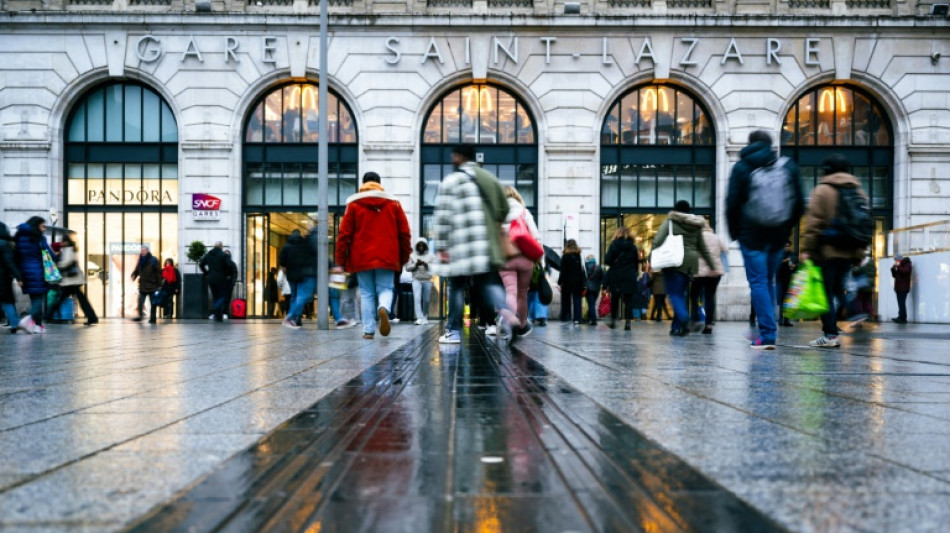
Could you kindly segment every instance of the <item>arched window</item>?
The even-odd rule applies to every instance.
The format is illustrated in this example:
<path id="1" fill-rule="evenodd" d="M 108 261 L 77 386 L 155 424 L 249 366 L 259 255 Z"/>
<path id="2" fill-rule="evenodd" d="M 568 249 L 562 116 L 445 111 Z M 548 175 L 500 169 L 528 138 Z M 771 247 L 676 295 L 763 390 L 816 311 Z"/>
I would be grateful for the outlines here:
<path id="1" fill-rule="evenodd" d="M 604 251 L 619 225 L 631 228 L 642 250 L 647 253 L 656 230 L 677 201 L 687 200 L 695 213 L 708 216 L 714 222 L 715 196 L 715 132 L 712 121 L 703 105 L 692 96 L 678 87 L 662 84 L 651 84 L 634 88 L 621 96 L 610 107 L 601 128 L 601 244 Z"/>
<path id="2" fill-rule="evenodd" d="M 782 131 L 782 154 L 793 158 L 799 164 L 802 183 L 806 198 L 822 176 L 821 161 L 832 153 L 837 152 L 847 157 L 852 165 L 852 171 L 870 197 L 872 210 L 878 220 L 878 231 L 874 246 L 875 257 L 883 253 L 883 232 L 891 228 L 893 216 L 893 183 L 894 149 L 892 126 L 880 105 L 873 97 L 859 88 L 845 85 L 824 85 L 809 90 L 792 105 L 786 116 Z"/>
<path id="3" fill-rule="evenodd" d="M 432 213 L 439 185 L 444 177 L 454 171 L 450 156 L 452 147 L 461 144 L 474 144 L 484 167 L 497 176 L 504 185 L 514 186 L 522 196 L 528 208 L 537 216 L 537 133 L 534 120 L 523 102 L 503 87 L 489 83 L 470 83 L 450 90 L 429 110 L 421 137 L 422 147 L 421 156 L 423 234 L 431 238 L 428 221 Z"/>
<path id="4" fill-rule="evenodd" d="M 277 254 L 294 229 L 306 234 L 317 222 L 318 194 L 319 93 L 317 84 L 312 82 L 284 84 L 266 93 L 253 105 L 245 123 L 243 138 L 243 207 L 245 215 L 245 245 L 248 313 L 253 316 L 265 316 L 269 311 L 264 291 L 270 269 L 277 267 Z M 358 190 L 358 129 L 350 109 L 339 95 L 330 90 L 327 103 L 329 185 L 328 189 L 331 253 L 340 216 L 344 213 L 346 198 Z"/>
<path id="5" fill-rule="evenodd" d="M 74 238 L 79 245 L 80 265 L 87 274 L 87 296 L 100 316 L 133 316 L 137 307 L 137 284 L 128 280 L 138 261 L 140 246 L 148 246 L 155 257 L 178 259 L 178 132 L 175 118 L 169 105 L 153 90 L 140 84 L 128 82 L 113 82 L 91 89 L 71 110 L 65 127 L 66 226 L 78 233 Z"/>

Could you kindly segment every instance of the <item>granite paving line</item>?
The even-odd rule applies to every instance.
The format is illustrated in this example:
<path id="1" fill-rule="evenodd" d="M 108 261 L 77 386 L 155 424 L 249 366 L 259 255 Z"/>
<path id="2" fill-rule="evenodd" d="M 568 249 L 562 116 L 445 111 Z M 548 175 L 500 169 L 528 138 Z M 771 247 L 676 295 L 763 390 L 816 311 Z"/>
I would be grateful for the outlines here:
<path id="1" fill-rule="evenodd" d="M 461 346 L 434 348 L 434 335 L 412 342 L 352 381 L 375 383 L 355 399 L 342 387 L 284 425 L 243 454 L 233 457 L 222 468 L 129 528 L 131 532 L 247 530 L 262 531 L 363 531 L 386 525 L 392 531 L 472 531 L 472 510 L 482 503 L 496 509 L 495 520 L 507 530 L 527 530 L 688 531 L 784 531 L 780 526 L 698 473 L 519 352 L 512 354 L 476 333 Z M 428 415 L 420 426 L 401 427 L 405 413 L 419 412 L 419 401 Z M 414 438 L 441 439 L 436 449 L 415 447 Z M 364 461 L 384 457 L 379 469 L 366 470 Z M 484 449 L 497 435 L 509 436 L 496 448 Z M 521 485 L 510 485 L 512 475 L 523 478 Z M 414 522 L 414 530 L 398 526 Z"/>

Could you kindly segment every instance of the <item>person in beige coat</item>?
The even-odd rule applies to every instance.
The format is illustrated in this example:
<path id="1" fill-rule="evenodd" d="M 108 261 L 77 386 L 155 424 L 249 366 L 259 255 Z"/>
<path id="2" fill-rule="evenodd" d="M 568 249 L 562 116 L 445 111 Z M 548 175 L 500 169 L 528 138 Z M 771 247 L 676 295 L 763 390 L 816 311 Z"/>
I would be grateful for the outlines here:
<path id="1" fill-rule="evenodd" d="M 821 268 L 829 309 L 821 318 L 823 335 L 809 344 L 814 347 L 827 348 L 840 348 L 838 337 L 836 298 L 843 305 L 845 301 L 844 296 L 844 281 L 852 266 L 859 263 L 866 256 L 866 247 L 848 247 L 828 244 L 822 237 L 837 214 L 840 193 L 838 189 L 853 188 L 867 201 L 867 196 L 856 177 L 850 174 L 850 164 L 846 158 L 838 153 L 826 158 L 822 163 L 824 176 L 815 188 L 811 196 L 805 218 L 805 227 L 801 240 L 801 260 L 810 259 Z"/>
<path id="2" fill-rule="evenodd" d="M 59 260 L 57 265 L 63 278 L 60 284 L 54 303 L 47 308 L 46 318 L 47 322 L 51 321 L 54 315 L 68 297 L 75 297 L 78 301 L 86 320 L 85 325 L 93 325 L 98 323 L 98 318 L 82 289 L 86 283 L 86 278 L 79 264 L 79 257 L 76 250 L 76 244 L 68 234 L 63 237 Z"/>
<path id="3" fill-rule="evenodd" d="M 702 328 L 702 334 L 711 334 L 716 315 L 716 292 L 724 271 L 721 255 L 727 246 L 715 233 L 707 221 L 702 228 L 702 237 L 713 263 L 709 265 L 703 257 L 698 257 L 699 268 L 691 283 L 690 297 L 691 309 L 691 329 L 697 331 Z"/>

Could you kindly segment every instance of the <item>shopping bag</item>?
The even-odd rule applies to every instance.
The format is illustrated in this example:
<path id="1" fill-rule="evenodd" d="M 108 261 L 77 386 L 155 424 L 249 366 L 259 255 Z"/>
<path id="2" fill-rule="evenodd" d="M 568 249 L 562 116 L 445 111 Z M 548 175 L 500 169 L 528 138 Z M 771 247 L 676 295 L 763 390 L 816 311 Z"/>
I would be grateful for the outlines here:
<path id="1" fill-rule="evenodd" d="M 610 293 L 605 291 L 604 291 L 599 302 L 597 312 L 599 317 L 603 318 L 609 315 L 611 311 L 611 307 L 612 303 Z"/>
<path id="2" fill-rule="evenodd" d="M 673 234 L 673 221 L 668 219 L 668 235 L 661 245 L 652 251 L 650 261 L 651 267 L 655 270 L 678 267 L 682 265 L 684 260 L 684 249 L 683 236 Z"/>
<path id="3" fill-rule="evenodd" d="M 51 255 L 45 248 L 42 252 L 43 272 L 45 281 L 50 284 L 56 284 L 62 282 L 62 276 Z"/>
<path id="4" fill-rule="evenodd" d="M 821 269 L 806 259 L 793 275 L 785 302 L 783 304 L 783 315 L 790 319 L 813 319 L 818 317 L 829 310 L 827 298 L 825 291 Z"/>
<path id="5" fill-rule="evenodd" d="M 512 242 L 524 256 L 533 261 L 537 261 L 544 255 L 544 251 L 540 243 L 534 238 L 529 229 L 523 213 L 510 222 L 509 236 Z"/>

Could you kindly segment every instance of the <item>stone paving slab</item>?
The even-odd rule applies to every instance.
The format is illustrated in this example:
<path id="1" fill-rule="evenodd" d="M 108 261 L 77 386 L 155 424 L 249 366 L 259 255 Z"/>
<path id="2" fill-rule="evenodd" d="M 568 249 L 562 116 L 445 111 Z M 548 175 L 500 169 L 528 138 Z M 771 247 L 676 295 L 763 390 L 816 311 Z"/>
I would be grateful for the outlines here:
<path id="1" fill-rule="evenodd" d="M 93 328 L 52 325 L 45 336 L 0 336 L 0 531 L 115 531 L 209 473 L 234 454 L 253 445 L 272 430 L 429 328 L 411 325 L 396 325 L 390 337 L 365 342 L 357 330 L 318 332 L 312 327 L 297 331 L 283 329 L 277 322 L 239 321 L 222 324 L 199 322 L 151 326 L 109 320 Z"/>
<path id="2" fill-rule="evenodd" d="M 772 353 L 748 350 L 743 324 L 717 324 L 714 334 L 674 338 L 666 336 L 667 323 L 636 322 L 631 332 L 554 323 L 521 342 L 517 348 L 721 485 L 794 531 L 944 531 L 950 520 L 950 353 L 947 349 L 950 333 L 938 326 L 870 325 L 845 337 L 841 350 L 818 350 L 806 346 L 820 331 L 815 323 L 780 330 L 779 348 Z"/>

